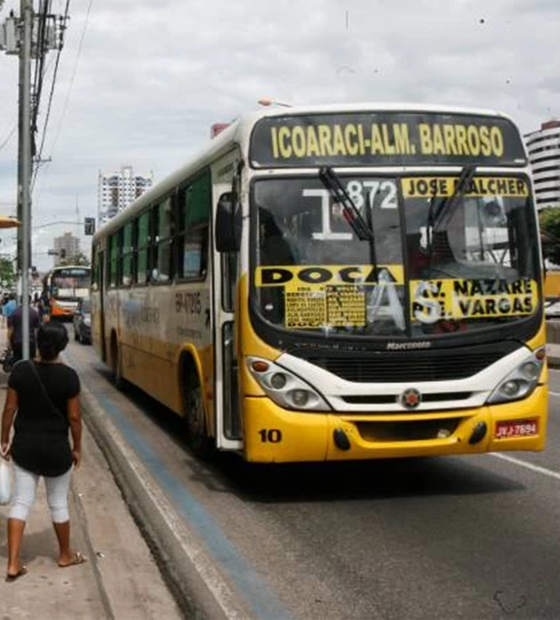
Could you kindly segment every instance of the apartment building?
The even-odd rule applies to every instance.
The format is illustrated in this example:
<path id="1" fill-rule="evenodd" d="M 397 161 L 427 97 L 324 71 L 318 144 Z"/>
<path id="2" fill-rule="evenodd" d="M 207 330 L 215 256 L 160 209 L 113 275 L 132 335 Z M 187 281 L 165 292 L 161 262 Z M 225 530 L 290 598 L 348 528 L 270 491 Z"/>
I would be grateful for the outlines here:
<path id="1" fill-rule="evenodd" d="M 536 205 L 539 210 L 548 207 L 560 207 L 560 120 L 550 120 L 541 124 L 541 128 L 524 136 L 534 176 Z"/>
<path id="2" fill-rule="evenodd" d="M 64 259 L 74 257 L 80 254 L 80 240 L 71 233 L 67 232 L 61 236 L 54 239 L 55 266 L 57 265 Z"/>
<path id="3" fill-rule="evenodd" d="M 132 166 L 124 166 L 117 172 L 107 173 L 99 172 L 98 181 L 98 225 L 100 226 L 104 224 L 131 203 L 153 185 L 153 173 L 146 175 L 141 175 L 134 173 Z"/>

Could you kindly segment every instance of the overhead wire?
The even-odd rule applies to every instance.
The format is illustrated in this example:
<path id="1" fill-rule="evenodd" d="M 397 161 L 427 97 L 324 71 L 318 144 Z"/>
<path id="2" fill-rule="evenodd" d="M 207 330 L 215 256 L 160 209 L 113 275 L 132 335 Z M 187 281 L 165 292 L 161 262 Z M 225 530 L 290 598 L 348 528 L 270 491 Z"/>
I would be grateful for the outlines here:
<path id="1" fill-rule="evenodd" d="M 35 184 L 41 162 L 47 131 L 47 127 L 49 122 L 56 82 L 58 73 L 59 65 L 62 49 L 62 39 L 61 43 L 58 47 L 57 52 L 49 96 L 42 132 L 41 143 L 36 158 L 36 165 L 32 181 L 32 190 Z M 64 16 L 62 20 L 62 24 L 66 24 L 69 8 L 69 0 L 67 0 Z"/>
<path id="2" fill-rule="evenodd" d="M 45 70 L 45 58 L 47 50 L 47 20 L 50 9 L 50 0 L 40 0 L 39 10 L 37 20 L 37 34 L 35 52 L 35 64 L 34 83 L 32 91 L 33 95 L 30 128 L 32 143 L 32 152 L 34 156 L 36 152 L 35 136 L 37 131 L 37 121 L 38 117 Z"/>
<path id="3" fill-rule="evenodd" d="M 7 136 L 0 145 L 0 151 L 1 151 L 6 147 L 10 140 L 13 135 L 17 129 L 17 124 L 15 124 L 10 131 Z"/>
<path id="4" fill-rule="evenodd" d="M 69 103 L 71 93 L 77 72 L 79 61 L 82 51 L 83 43 L 89 22 L 93 1 L 94 0 L 89 0 L 88 4 L 83 29 L 79 41 L 77 54 L 66 97 L 62 112 L 58 123 L 54 138 L 51 144 L 51 151 L 54 151 L 57 142 L 59 137 L 63 121 L 66 114 Z M 66 3 L 65 20 L 68 14 L 69 4 L 69 0 Z M 40 151 L 42 152 L 44 146 L 45 132 L 44 132 Z M 56 66 L 58 70 L 58 56 Z M 50 113 L 50 102 L 49 104 L 49 115 Z"/>
<path id="5" fill-rule="evenodd" d="M 84 25 L 79 42 L 77 55 L 70 81 L 67 95 L 55 136 L 52 147 L 53 149 L 58 139 L 60 133 L 62 122 L 66 113 L 69 103 L 70 96 L 76 75 L 80 57 L 82 52 L 83 43 L 90 17 L 93 0 L 89 0 Z"/>

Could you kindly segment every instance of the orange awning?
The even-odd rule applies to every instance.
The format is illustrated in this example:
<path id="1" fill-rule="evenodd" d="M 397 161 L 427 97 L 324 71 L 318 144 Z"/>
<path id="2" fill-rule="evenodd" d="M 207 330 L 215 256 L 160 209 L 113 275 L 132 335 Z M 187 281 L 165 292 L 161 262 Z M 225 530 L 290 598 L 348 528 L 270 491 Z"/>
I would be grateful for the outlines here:
<path id="1" fill-rule="evenodd" d="M 18 227 L 20 224 L 19 220 L 16 218 L 9 216 L 0 215 L 0 229 Z"/>

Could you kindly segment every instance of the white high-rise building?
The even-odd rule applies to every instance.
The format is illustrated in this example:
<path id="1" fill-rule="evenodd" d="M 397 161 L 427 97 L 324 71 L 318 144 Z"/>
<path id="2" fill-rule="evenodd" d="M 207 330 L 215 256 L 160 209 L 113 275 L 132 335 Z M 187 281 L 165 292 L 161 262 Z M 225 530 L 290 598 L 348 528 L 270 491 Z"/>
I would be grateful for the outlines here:
<path id="1" fill-rule="evenodd" d="M 560 207 L 560 120 L 551 120 L 541 124 L 541 129 L 525 135 L 525 139 L 533 174 L 536 197 L 536 205 L 539 210 L 548 207 Z"/>
<path id="2" fill-rule="evenodd" d="M 153 174 L 151 171 L 149 175 L 139 175 L 134 173 L 132 166 L 122 166 L 119 172 L 107 173 L 99 172 L 98 181 L 98 223 L 100 227 L 131 203 L 153 185 Z"/>

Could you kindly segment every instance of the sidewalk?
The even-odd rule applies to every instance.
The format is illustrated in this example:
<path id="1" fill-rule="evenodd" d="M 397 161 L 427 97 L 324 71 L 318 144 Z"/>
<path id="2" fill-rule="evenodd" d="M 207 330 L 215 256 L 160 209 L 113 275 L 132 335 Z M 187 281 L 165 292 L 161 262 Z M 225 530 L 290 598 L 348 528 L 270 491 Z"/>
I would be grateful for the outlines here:
<path id="1" fill-rule="evenodd" d="M 106 618 L 121 620 L 150 618 L 168 620 L 184 618 L 164 582 L 149 550 L 132 518 L 105 460 L 84 423 L 83 428 L 83 464 L 74 474 L 69 501 L 73 548 L 81 551 L 88 559 L 87 563 L 63 569 L 57 566 L 57 546 L 42 482 L 25 531 L 22 548 L 22 562 L 28 566 L 29 573 L 11 584 L 4 581 L 7 554 L 6 527 L 8 507 L 0 506 L 0 595 L 2 618 L 44 620 L 73 619 L 95 620 Z M 0 370 L 0 413 L 3 409 L 9 376 Z M 0 327 L 0 351 L 5 347 L 5 329 Z"/>

